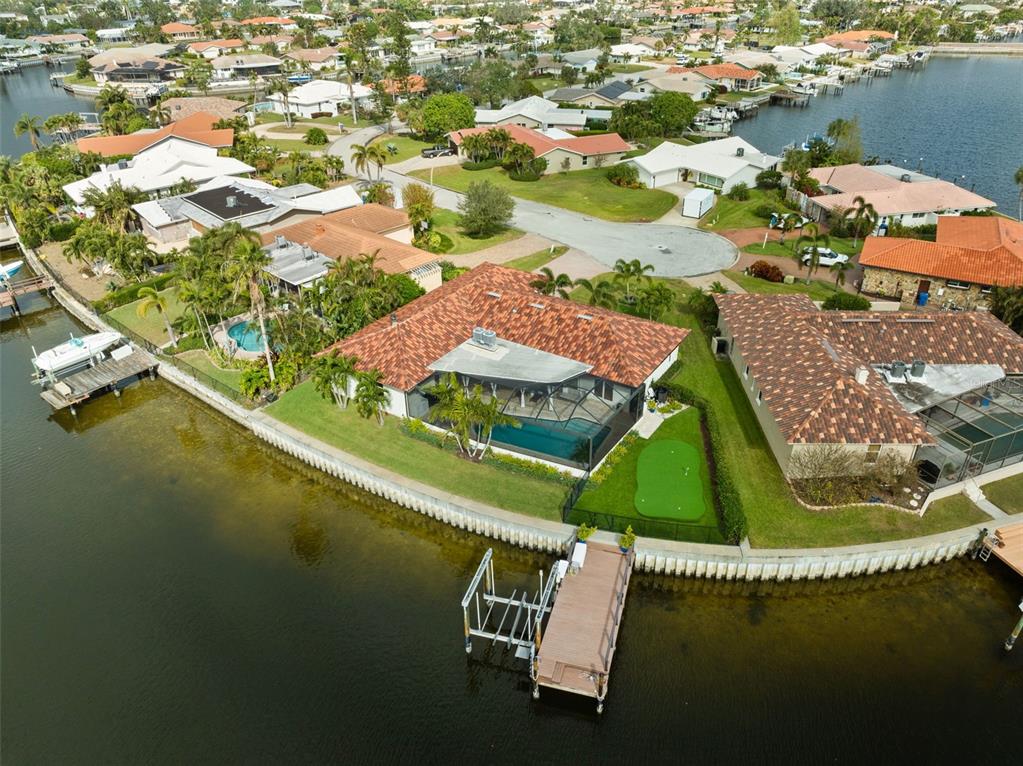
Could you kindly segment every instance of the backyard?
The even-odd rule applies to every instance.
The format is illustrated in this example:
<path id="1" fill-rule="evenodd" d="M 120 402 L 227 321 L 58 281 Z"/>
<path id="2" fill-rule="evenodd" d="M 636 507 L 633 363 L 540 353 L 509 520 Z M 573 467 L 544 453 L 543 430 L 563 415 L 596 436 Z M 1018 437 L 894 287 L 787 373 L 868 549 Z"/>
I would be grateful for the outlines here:
<path id="1" fill-rule="evenodd" d="M 990 501 L 1007 513 L 1012 514 L 1018 514 L 1023 513 L 1023 474 L 1018 475 L 982 486 L 983 493 Z"/>
<path id="2" fill-rule="evenodd" d="M 193 349 L 176 355 L 175 359 L 180 360 L 223 385 L 237 392 L 241 392 L 240 384 L 241 370 L 218 367 L 211 361 L 206 351 L 202 349 Z"/>
<path id="3" fill-rule="evenodd" d="M 471 182 L 488 180 L 518 197 L 563 208 L 613 221 L 630 222 L 648 222 L 660 218 L 677 203 L 677 198 L 668 192 L 651 189 L 627 189 L 612 184 L 606 177 L 606 169 L 597 168 L 545 175 L 535 182 L 519 182 L 511 180 L 505 171 L 497 168 L 469 172 L 459 166 L 445 166 L 434 170 L 433 183 L 464 193 Z M 414 171 L 411 175 L 424 179 L 429 178 L 429 171 Z"/>
<path id="4" fill-rule="evenodd" d="M 136 333 L 154 345 L 161 346 L 168 343 L 170 339 L 167 335 L 164 318 L 154 307 L 143 317 L 137 317 L 138 300 L 113 309 L 105 315 Z M 177 288 L 167 288 L 159 293 L 168 303 L 167 316 L 172 324 L 184 313 L 184 307 L 177 299 Z"/>
<path id="5" fill-rule="evenodd" d="M 808 285 L 804 281 L 798 280 L 792 284 L 786 284 L 782 282 L 772 282 L 745 274 L 739 271 L 724 271 L 723 274 L 747 292 L 763 294 L 793 294 L 802 293 L 808 295 L 812 301 L 823 301 L 836 292 L 835 284 L 814 279 Z"/>
<path id="6" fill-rule="evenodd" d="M 460 224 L 460 215 L 456 212 L 444 209 L 437 208 L 432 219 L 433 229 L 452 242 L 452 247 L 443 251 L 444 255 L 458 255 L 470 253 L 499 244 L 517 239 L 524 235 L 523 231 L 510 227 L 488 237 L 475 238 L 464 233 Z"/>
<path id="7" fill-rule="evenodd" d="M 385 134 L 372 142 L 385 148 L 388 153 L 388 158 L 385 164 L 395 164 L 415 157 L 419 157 L 422 150 L 434 147 L 437 142 L 427 141 L 421 141 L 408 136 L 389 134 Z M 396 151 L 391 151 L 392 146 Z"/>
<path id="8" fill-rule="evenodd" d="M 461 496 L 504 509 L 550 520 L 560 520 L 560 510 L 569 486 L 557 481 L 537 478 L 488 465 L 473 463 L 455 454 L 409 436 L 401 430 L 399 419 L 387 415 L 381 428 L 375 419 L 360 418 L 353 406 L 343 409 L 321 397 L 309 381 L 284 394 L 264 410 L 267 414 L 315 438 L 403 476 Z"/>
<path id="9" fill-rule="evenodd" d="M 726 196 L 718 194 L 716 206 L 700 221 L 700 227 L 717 231 L 767 226 L 768 220 L 756 214 L 756 209 L 762 205 L 771 205 L 779 211 L 787 210 L 779 192 L 775 190 L 763 190 L 752 188 L 749 192 L 749 199 L 742 201 L 730 199 Z"/>

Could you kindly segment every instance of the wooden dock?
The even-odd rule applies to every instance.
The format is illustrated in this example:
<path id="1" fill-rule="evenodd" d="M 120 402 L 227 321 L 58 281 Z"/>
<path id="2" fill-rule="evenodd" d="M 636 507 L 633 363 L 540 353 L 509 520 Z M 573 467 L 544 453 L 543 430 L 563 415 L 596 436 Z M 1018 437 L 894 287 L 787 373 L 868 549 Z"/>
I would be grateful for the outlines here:
<path id="1" fill-rule="evenodd" d="M 537 652 L 535 681 L 537 685 L 594 698 L 598 701 L 598 712 L 602 711 L 632 568 L 635 552 L 624 553 L 616 546 L 591 542 L 586 545 L 585 561 L 577 571 L 569 570 L 560 584 L 547 625 Z"/>
<path id="2" fill-rule="evenodd" d="M 1023 520 L 996 528 L 993 533 L 985 538 L 982 545 L 989 555 L 983 555 L 984 561 L 992 553 L 1017 573 L 1023 576 Z"/>
<path id="3" fill-rule="evenodd" d="M 158 362 L 145 351 L 134 349 L 126 356 L 118 358 L 112 357 L 60 380 L 41 392 L 41 397 L 56 410 L 70 409 L 74 413 L 75 407 L 83 402 L 111 391 L 119 393 L 121 387 L 146 375 L 154 377 Z"/>
<path id="4" fill-rule="evenodd" d="M 32 293 L 50 291 L 54 286 L 52 281 L 49 277 L 41 275 L 7 283 L 0 283 L 0 308 L 13 307 L 15 313 L 20 315 L 20 307 L 17 301 L 17 297 Z"/>

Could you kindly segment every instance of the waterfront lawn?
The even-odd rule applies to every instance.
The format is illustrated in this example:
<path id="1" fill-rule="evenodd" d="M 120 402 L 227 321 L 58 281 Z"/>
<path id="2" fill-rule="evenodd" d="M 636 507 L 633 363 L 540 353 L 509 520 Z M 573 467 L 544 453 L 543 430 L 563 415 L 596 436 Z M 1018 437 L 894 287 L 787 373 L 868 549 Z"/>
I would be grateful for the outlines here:
<path id="1" fill-rule="evenodd" d="M 385 164 L 394 164 L 420 156 L 421 151 L 435 146 L 436 142 L 418 140 L 410 137 L 390 134 L 385 134 L 372 142 L 386 148 L 393 145 L 398 151 L 392 155 L 388 149 L 388 158 Z"/>
<path id="2" fill-rule="evenodd" d="M 506 267 L 529 272 L 533 272 L 564 254 L 568 250 L 567 246 L 559 245 L 554 247 L 553 252 L 549 248 L 541 250 L 532 254 L 508 261 L 503 264 Z"/>
<path id="3" fill-rule="evenodd" d="M 456 212 L 444 209 L 437 208 L 433 217 L 432 222 L 434 230 L 446 237 L 452 242 L 452 247 L 443 253 L 447 255 L 460 255 L 475 252 L 499 244 L 517 239 L 524 235 L 523 231 L 510 227 L 488 237 L 476 238 L 465 233 L 461 228 L 460 215 Z"/>
<path id="4" fill-rule="evenodd" d="M 935 501 L 929 506 L 925 513 L 925 517 L 933 515 L 937 519 L 946 518 L 960 520 L 970 519 L 956 526 L 964 526 L 970 523 L 987 522 L 991 517 L 963 494 L 958 494 Z"/>
<path id="5" fill-rule="evenodd" d="M 778 211 L 787 210 L 782 203 L 781 194 L 776 190 L 763 190 L 751 188 L 748 200 L 742 201 L 731 200 L 727 196 L 718 194 L 716 205 L 701 221 L 700 227 L 716 231 L 761 227 L 766 226 L 769 221 L 755 214 L 754 210 L 765 203 L 774 206 Z"/>
<path id="6" fill-rule="evenodd" d="M 749 293 L 770 294 L 791 294 L 802 293 L 808 295 L 813 301 L 824 301 L 837 291 L 834 284 L 818 280 L 811 280 L 809 284 L 799 280 L 792 284 L 778 283 L 771 282 L 736 271 L 724 271 L 723 274 Z"/>
<path id="7" fill-rule="evenodd" d="M 579 498 L 575 508 L 582 511 L 626 517 L 615 524 L 615 531 L 623 532 L 626 524 L 631 524 L 636 534 L 672 538 L 694 542 L 719 543 L 725 542 L 719 532 L 709 470 L 706 459 L 700 424 L 700 411 L 691 407 L 666 419 L 648 440 L 639 438 L 625 450 L 620 460 L 599 486 L 588 488 Z M 656 519 L 649 519 L 638 512 L 634 501 L 637 488 L 637 467 L 640 455 L 648 445 L 661 440 L 673 440 L 685 442 L 695 447 L 700 456 L 699 469 L 705 512 L 698 520 L 686 524 L 666 522 Z"/>
<path id="8" fill-rule="evenodd" d="M 981 488 L 986 497 L 1003 511 L 1009 514 L 1018 514 L 1023 513 L 1023 474 L 1019 475 L 981 486 Z"/>
<path id="9" fill-rule="evenodd" d="M 161 346 L 168 343 L 170 339 L 167 334 L 163 316 L 152 308 L 144 317 L 139 318 L 136 312 L 140 301 L 135 301 L 113 309 L 105 315 L 113 319 L 139 335 L 154 345 Z M 184 313 L 186 307 L 177 300 L 177 289 L 172 287 L 159 292 L 168 302 L 167 316 L 172 324 Z"/>
<path id="10" fill-rule="evenodd" d="M 241 393 L 240 382 L 242 372 L 236 369 L 222 368 L 213 363 L 204 349 L 194 349 L 175 355 L 175 358 L 183 361 L 213 379 L 227 387 Z"/>
<path id="11" fill-rule="evenodd" d="M 560 520 L 560 509 L 567 492 L 567 484 L 527 476 L 486 465 L 473 463 L 445 450 L 410 437 L 401 431 L 399 418 L 388 416 L 381 428 L 375 419 L 361 418 L 352 406 L 344 410 L 321 397 L 308 381 L 287 392 L 265 409 L 266 414 L 333 446 L 401 475 L 445 491 L 508 510 L 550 520 Z"/>
<path id="12" fill-rule="evenodd" d="M 495 168 L 469 172 L 458 166 L 445 166 L 434 170 L 434 183 L 464 193 L 471 182 L 487 180 L 505 189 L 514 196 L 583 213 L 608 220 L 626 222 L 648 222 L 658 219 L 670 210 L 678 201 L 675 196 L 662 190 L 648 189 L 626 189 L 615 185 L 606 179 L 606 168 L 597 168 L 545 175 L 535 182 L 519 182 L 511 180 L 503 169 Z M 430 170 L 419 170 L 410 174 L 423 179 L 429 179 Z"/>

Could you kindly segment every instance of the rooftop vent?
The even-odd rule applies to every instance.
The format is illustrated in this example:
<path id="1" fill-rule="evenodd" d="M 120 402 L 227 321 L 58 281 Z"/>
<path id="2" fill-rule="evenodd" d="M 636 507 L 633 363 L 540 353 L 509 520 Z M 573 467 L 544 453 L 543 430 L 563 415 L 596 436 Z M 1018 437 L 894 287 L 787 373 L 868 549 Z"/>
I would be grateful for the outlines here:
<path id="1" fill-rule="evenodd" d="M 237 205 L 237 197 L 234 195 L 228 195 L 225 200 L 225 206 L 228 208 L 235 208 Z"/>
<path id="2" fill-rule="evenodd" d="M 128 168 L 128 162 L 125 158 L 117 161 L 117 166 L 119 170 L 124 170 Z"/>
<path id="3" fill-rule="evenodd" d="M 303 256 L 304 260 L 308 261 L 313 260 L 316 254 L 309 246 L 303 246 L 302 251 Z"/>
<path id="4" fill-rule="evenodd" d="M 495 350 L 497 345 L 496 340 L 497 339 L 496 332 L 480 327 L 474 327 L 471 340 L 473 344 L 482 348 L 489 350 Z"/>
<path id="5" fill-rule="evenodd" d="M 920 360 L 914 360 L 910 369 L 910 375 L 915 378 L 919 378 L 923 377 L 926 367 L 925 361 Z"/>
<path id="6" fill-rule="evenodd" d="M 534 308 L 543 310 L 541 309 L 545 308 L 545 305 L 541 303 L 530 303 L 529 305 Z"/>
<path id="7" fill-rule="evenodd" d="M 275 240 L 276 245 L 279 249 L 283 249 L 287 247 L 288 243 L 285 237 L 281 235 L 276 235 Z"/>
<path id="8" fill-rule="evenodd" d="M 905 362 L 899 361 L 892 361 L 890 368 L 890 376 L 893 378 L 901 378 L 905 376 L 907 367 Z"/>
<path id="9" fill-rule="evenodd" d="M 588 314 L 583 313 L 577 315 L 577 318 L 581 319 L 585 321 L 591 321 L 593 320 L 593 316 Z"/>
<path id="10" fill-rule="evenodd" d="M 496 291 L 489 291 L 485 294 L 492 298 L 498 299 L 501 297 L 501 293 Z"/>
<path id="11" fill-rule="evenodd" d="M 736 156 L 739 157 L 743 157 L 745 152 L 744 147 L 738 147 L 736 150 Z"/>
<path id="12" fill-rule="evenodd" d="M 903 173 L 900 178 L 901 181 L 905 183 L 910 183 L 911 181 L 911 175 L 908 173 Z"/>

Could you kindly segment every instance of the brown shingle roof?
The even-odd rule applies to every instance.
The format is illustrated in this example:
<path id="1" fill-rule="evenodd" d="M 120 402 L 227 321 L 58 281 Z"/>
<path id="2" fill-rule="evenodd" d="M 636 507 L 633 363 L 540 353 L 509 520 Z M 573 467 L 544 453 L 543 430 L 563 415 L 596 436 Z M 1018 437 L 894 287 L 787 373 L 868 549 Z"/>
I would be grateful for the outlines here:
<path id="1" fill-rule="evenodd" d="M 492 330 L 502 339 L 593 365 L 592 374 L 630 386 L 640 386 L 685 338 L 689 331 L 550 296 L 542 296 L 530 286 L 534 274 L 485 263 L 396 311 L 396 324 L 386 317 L 328 348 L 358 357 L 360 369 L 379 369 L 386 384 L 400 390 L 408 390 L 432 375 L 429 365 L 471 337 L 473 328 L 479 326 Z"/>
<path id="2" fill-rule="evenodd" d="M 855 382 L 855 368 L 899 360 L 911 361 L 919 359 L 932 364 L 999 364 L 1009 374 L 1023 373 L 1023 340 L 989 314 L 981 312 L 956 312 L 927 314 L 896 312 L 820 312 L 805 295 L 745 295 L 715 296 L 725 322 L 758 390 L 787 443 L 919 444 L 932 441 L 921 420 L 905 411 L 877 373 L 871 370 L 865 385 Z"/>

